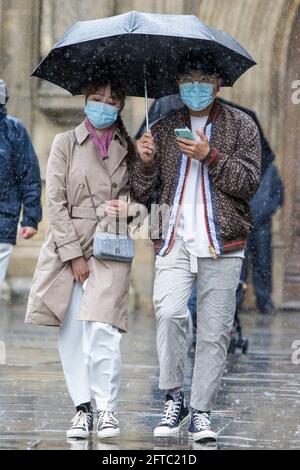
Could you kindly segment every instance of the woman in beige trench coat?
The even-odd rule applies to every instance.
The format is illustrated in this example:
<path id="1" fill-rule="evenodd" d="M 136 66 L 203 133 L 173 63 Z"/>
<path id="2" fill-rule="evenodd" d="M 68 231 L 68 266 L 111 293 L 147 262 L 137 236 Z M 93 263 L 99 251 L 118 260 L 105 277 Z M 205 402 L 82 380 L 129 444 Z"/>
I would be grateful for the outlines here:
<path id="1" fill-rule="evenodd" d="M 135 150 L 119 115 L 125 103 L 125 94 L 116 86 L 110 83 L 89 88 L 86 92 L 86 120 L 74 130 L 55 136 L 47 166 L 46 189 L 49 230 L 41 250 L 30 293 L 25 323 L 59 326 L 59 350 L 68 390 L 76 408 L 76 414 L 67 433 L 69 438 L 87 438 L 93 430 L 93 413 L 90 399 L 95 398 L 98 413 L 97 422 L 97 433 L 100 438 L 114 436 L 120 433 L 118 422 L 114 414 L 121 376 L 120 342 L 122 333 L 128 330 L 128 297 L 131 263 L 99 260 L 92 255 L 92 244 L 97 221 L 84 175 L 84 171 L 99 214 L 103 223 L 109 226 L 114 219 L 130 215 L 130 206 L 127 202 L 130 191 L 129 184 L 130 166 Z"/>

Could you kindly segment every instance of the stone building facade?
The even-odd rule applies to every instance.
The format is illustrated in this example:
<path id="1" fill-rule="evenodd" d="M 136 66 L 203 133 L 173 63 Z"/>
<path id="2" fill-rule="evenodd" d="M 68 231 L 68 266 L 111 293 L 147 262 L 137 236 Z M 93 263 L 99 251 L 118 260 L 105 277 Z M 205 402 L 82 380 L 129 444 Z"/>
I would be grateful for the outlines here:
<path id="1" fill-rule="evenodd" d="M 0 0 L 0 74 L 8 83 L 10 94 L 9 112 L 22 120 L 31 134 L 40 161 L 43 177 L 52 140 L 55 134 L 76 125 L 82 118 L 83 101 L 81 97 L 73 98 L 59 88 L 29 77 L 32 70 L 67 28 L 79 19 L 86 20 L 109 16 L 132 10 L 138 10 L 165 13 L 194 14 L 207 24 L 227 31 L 240 41 L 259 64 L 242 77 L 232 89 L 224 89 L 221 95 L 256 111 L 268 138 L 277 156 L 277 164 L 285 185 L 285 205 L 276 216 L 273 227 L 274 235 L 274 300 L 278 306 L 300 306 L 300 300 L 300 142 L 300 95 L 297 91 L 300 78 L 300 0 L 154 0 L 146 2 L 139 0 L 31 0 Z M 150 242 L 139 242 L 133 277 L 135 289 L 142 306 L 150 306 L 153 256 Z M 32 274 L 47 222 L 46 213 L 38 237 L 29 242 L 20 242 L 14 252 L 9 273 L 12 282 L 20 278 L 24 279 Z M 134 133 L 143 117 L 143 99 L 129 98 L 124 118 L 129 131 Z"/>

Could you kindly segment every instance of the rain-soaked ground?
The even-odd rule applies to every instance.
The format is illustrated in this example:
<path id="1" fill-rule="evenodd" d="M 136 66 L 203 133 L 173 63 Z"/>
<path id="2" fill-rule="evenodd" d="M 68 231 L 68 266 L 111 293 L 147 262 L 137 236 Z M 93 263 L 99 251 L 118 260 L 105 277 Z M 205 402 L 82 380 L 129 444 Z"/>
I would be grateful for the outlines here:
<path id="1" fill-rule="evenodd" d="M 16 305 L 9 308 L 2 306 L 0 320 L 0 340 L 5 340 L 7 347 L 7 364 L 0 367 L 0 449 L 74 449 L 127 450 L 132 449 L 161 450 L 198 449 L 197 445 L 188 441 L 186 428 L 180 437 L 171 439 L 154 439 L 152 431 L 159 418 L 163 402 L 163 394 L 157 390 L 158 380 L 157 358 L 155 348 L 155 327 L 152 315 L 132 314 L 131 331 L 123 341 L 124 377 L 120 398 L 118 415 L 121 427 L 121 437 L 99 442 L 95 436 L 89 441 L 67 442 L 65 432 L 73 415 L 73 408 L 66 390 L 56 347 L 56 329 L 23 325 L 24 306 Z M 241 318 L 245 335 L 249 338 L 250 346 L 248 355 L 229 360 L 216 407 L 212 416 L 214 427 L 219 430 L 218 449 L 300 449 L 300 365 L 292 365 L 292 342 L 300 339 L 300 314 L 283 312 L 272 316 L 260 316 L 256 314 L 243 314 Z M 188 359 L 187 367 L 186 390 L 189 391 L 192 360 Z"/>

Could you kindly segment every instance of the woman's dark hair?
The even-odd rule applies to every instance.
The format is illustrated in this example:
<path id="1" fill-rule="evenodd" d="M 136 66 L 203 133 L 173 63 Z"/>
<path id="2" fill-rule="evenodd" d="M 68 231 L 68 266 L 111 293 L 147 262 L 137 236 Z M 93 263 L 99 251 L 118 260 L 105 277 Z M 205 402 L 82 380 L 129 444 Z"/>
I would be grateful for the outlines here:
<path id="1" fill-rule="evenodd" d="M 104 87 L 105 87 L 110 84 L 111 86 L 112 93 L 117 99 L 121 101 L 121 111 L 125 103 L 126 95 L 125 91 L 118 83 L 109 81 L 108 80 L 106 81 L 102 81 L 98 83 L 94 84 L 89 84 L 84 90 L 85 98 L 86 102 L 88 98 L 91 95 L 95 94 L 99 88 Z"/>
<path id="2" fill-rule="evenodd" d="M 106 86 L 110 83 L 112 93 L 121 103 L 121 112 L 125 104 L 126 97 L 126 93 L 124 89 L 118 82 L 112 81 L 104 81 L 96 84 L 91 84 L 86 87 L 84 92 L 86 101 L 90 95 L 95 94 L 98 89 Z M 120 133 L 127 142 L 127 146 L 128 152 L 126 158 L 128 169 L 131 170 L 133 163 L 135 159 L 136 153 L 134 145 L 131 139 L 128 134 L 127 130 L 120 114 L 119 114 L 116 122 L 116 126 Z"/>

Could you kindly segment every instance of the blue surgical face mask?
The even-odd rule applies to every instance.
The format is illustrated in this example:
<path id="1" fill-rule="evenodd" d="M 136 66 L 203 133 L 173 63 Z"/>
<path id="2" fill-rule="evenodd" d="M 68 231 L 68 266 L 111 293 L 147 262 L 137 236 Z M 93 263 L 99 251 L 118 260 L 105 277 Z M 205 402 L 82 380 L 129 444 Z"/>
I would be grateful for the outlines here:
<path id="1" fill-rule="evenodd" d="M 201 111 L 208 107 L 214 100 L 213 94 L 214 86 L 213 84 L 203 83 L 196 82 L 183 83 L 179 85 L 180 91 L 181 99 L 186 106 L 190 109 L 194 111 Z"/>
<path id="2" fill-rule="evenodd" d="M 92 124 L 95 128 L 99 129 L 103 129 L 108 127 L 115 123 L 117 119 L 120 110 L 118 107 L 96 101 L 87 101 L 85 109 L 85 113 Z"/>

